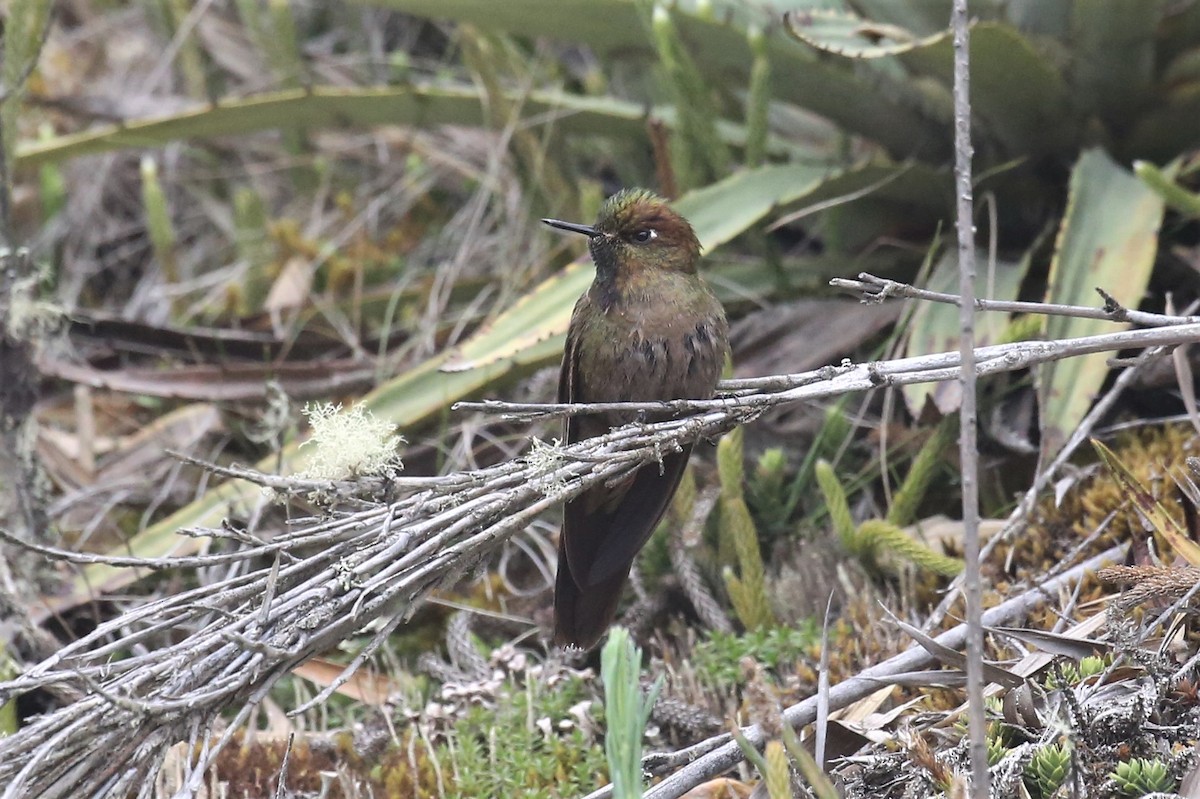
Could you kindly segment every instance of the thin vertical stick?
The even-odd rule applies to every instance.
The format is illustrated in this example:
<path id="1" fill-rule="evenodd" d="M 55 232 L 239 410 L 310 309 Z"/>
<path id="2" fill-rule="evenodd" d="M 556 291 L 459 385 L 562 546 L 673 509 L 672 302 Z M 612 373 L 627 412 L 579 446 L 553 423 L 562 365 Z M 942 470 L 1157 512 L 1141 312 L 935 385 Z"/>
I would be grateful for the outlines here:
<path id="1" fill-rule="evenodd" d="M 960 283 L 960 342 L 962 398 L 960 422 L 960 439 L 965 568 L 965 593 L 967 608 L 967 690 L 972 782 L 971 795 L 975 799 L 987 799 L 989 793 L 983 696 L 982 655 L 983 642 L 978 530 L 979 526 L 976 385 L 974 344 L 975 256 L 971 160 L 973 152 L 970 137 L 971 119 L 969 93 L 969 33 L 966 0 L 954 0 L 952 14 L 954 69 L 955 172 Z"/>

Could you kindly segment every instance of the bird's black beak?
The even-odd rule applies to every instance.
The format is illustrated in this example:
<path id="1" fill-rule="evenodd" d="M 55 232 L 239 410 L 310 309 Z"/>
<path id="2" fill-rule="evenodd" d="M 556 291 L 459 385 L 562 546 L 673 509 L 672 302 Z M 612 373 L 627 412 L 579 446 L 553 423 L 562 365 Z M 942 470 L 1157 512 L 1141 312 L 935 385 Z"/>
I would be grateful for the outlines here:
<path id="1" fill-rule="evenodd" d="M 582 234 L 591 238 L 600 234 L 593 226 L 567 222 L 553 219 L 541 219 L 542 222 L 552 227 L 563 230 Z"/>

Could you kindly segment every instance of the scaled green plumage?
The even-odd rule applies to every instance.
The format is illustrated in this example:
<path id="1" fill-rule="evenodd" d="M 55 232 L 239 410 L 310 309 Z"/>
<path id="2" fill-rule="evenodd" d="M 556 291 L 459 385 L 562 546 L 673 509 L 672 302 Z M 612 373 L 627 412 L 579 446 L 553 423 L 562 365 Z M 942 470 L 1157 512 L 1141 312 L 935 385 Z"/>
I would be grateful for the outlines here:
<path id="1" fill-rule="evenodd" d="M 639 401 L 711 397 L 728 355 L 728 328 L 722 306 L 695 270 L 701 247 L 689 223 L 652 192 L 638 189 L 620 192 L 605 203 L 594 226 L 545 220 L 551 226 L 587 235 L 597 278 L 576 304 L 569 328 L 560 377 L 558 400 L 569 403 Z M 555 593 L 555 643 L 589 649 L 598 642 L 613 619 L 631 564 L 667 508 L 691 453 L 688 447 L 638 471 L 618 484 L 596 486 L 565 506 Z M 568 443 L 596 436 L 638 417 L 632 412 L 570 417 L 565 424 Z"/>

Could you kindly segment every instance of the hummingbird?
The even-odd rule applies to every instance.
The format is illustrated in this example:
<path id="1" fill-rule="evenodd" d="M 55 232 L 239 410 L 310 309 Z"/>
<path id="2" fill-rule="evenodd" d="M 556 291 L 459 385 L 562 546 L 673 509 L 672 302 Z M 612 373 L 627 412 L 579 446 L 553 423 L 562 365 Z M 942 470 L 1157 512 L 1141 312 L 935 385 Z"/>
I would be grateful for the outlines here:
<path id="1" fill-rule="evenodd" d="M 691 225 L 660 197 L 645 189 L 627 189 L 606 200 L 593 226 L 543 218 L 546 225 L 587 236 L 596 272 L 594 281 L 575 305 L 567 334 L 558 389 L 559 403 L 628 402 L 712 398 L 729 353 L 728 326 L 723 307 L 696 269 L 702 248 Z M 660 463 L 647 464 L 617 483 L 596 485 L 565 505 L 555 589 L 555 645 L 591 649 L 599 642 L 613 618 L 633 561 L 665 513 L 681 479 L 691 451 L 690 444 L 678 452 L 663 454 Z M 566 418 L 564 436 L 568 444 L 600 435 L 631 421 L 669 418 L 670 414 L 639 414 L 635 411 L 573 416 Z"/>

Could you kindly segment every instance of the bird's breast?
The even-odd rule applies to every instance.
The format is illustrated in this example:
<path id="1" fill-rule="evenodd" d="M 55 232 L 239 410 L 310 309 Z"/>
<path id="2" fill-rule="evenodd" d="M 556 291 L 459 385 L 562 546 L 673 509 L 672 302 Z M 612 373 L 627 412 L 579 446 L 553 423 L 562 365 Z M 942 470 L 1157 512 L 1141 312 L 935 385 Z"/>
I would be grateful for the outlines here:
<path id="1" fill-rule="evenodd" d="M 651 401 L 686 398 L 707 398 L 711 396 L 723 366 L 727 347 L 724 315 L 686 315 L 633 307 L 613 307 L 596 317 L 593 329 L 585 332 L 583 340 L 586 344 L 578 365 L 581 395 L 591 402 Z"/>

